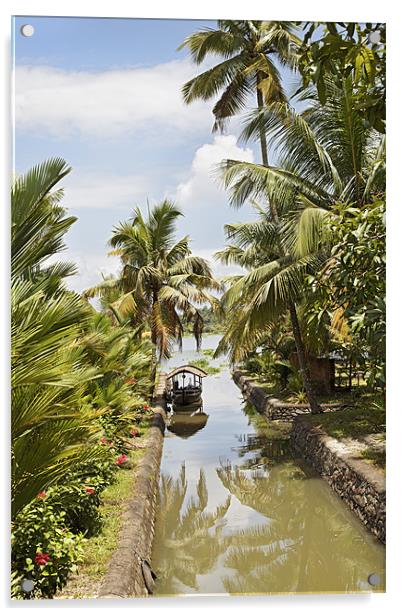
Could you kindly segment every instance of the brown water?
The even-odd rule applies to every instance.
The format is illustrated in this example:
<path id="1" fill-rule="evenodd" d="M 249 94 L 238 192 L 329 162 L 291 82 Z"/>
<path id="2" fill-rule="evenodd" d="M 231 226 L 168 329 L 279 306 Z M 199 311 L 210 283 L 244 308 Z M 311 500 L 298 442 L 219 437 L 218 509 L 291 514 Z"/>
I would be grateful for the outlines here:
<path id="1" fill-rule="evenodd" d="M 282 432 L 269 427 L 260 415 L 242 403 L 240 392 L 231 379 L 229 371 L 225 370 L 204 380 L 203 415 L 187 421 L 183 416 L 178 417 L 166 434 L 163 453 L 160 498 L 152 560 L 152 565 L 158 576 L 154 595 L 228 593 L 347 592 L 384 590 L 385 549 L 362 525 L 322 479 L 300 460 L 294 458 L 287 439 Z M 186 363 L 197 356 L 193 351 L 185 350 L 170 361 L 171 366 Z M 368 582 L 368 576 L 373 573 L 380 575 L 380 583 L 373 587 Z M 203 348 L 214 348 L 216 337 L 207 337 Z M 184 349 L 192 349 L 193 342 L 186 338 Z"/>

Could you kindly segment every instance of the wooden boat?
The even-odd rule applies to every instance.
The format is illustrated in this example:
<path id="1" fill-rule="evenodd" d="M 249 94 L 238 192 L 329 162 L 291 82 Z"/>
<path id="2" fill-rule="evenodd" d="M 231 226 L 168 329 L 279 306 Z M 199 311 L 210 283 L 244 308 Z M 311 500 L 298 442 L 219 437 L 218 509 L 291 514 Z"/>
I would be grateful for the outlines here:
<path id="1" fill-rule="evenodd" d="M 185 365 L 174 369 L 166 375 L 167 391 L 167 400 L 172 403 L 174 408 L 179 407 L 183 409 L 187 407 L 193 408 L 200 405 L 202 393 L 202 379 L 207 376 L 207 373 L 201 369 L 191 365 Z"/>

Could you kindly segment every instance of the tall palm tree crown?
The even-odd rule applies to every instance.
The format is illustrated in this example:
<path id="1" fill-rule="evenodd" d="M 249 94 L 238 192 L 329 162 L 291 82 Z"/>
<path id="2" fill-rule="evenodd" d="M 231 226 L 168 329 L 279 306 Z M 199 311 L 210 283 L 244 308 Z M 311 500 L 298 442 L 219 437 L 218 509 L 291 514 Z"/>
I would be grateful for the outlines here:
<path id="1" fill-rule="evenodd" d="M 157 346 L 160 358 L 169 357 L 173 342 L 177 341 L 181 345 L 185 322 L 192 322 L 193 332 L 199 347 L 204 323 L 199 309 L 205 302 L 217 307 L 218 302 L 208 291 L 214 289 L 219 290 L 220 286 L 213 276 L 207 261 L 191 254 L 188 235 L 175 241 L 175 235 L 178 218 L 182 215 L 180 210 L 173 202 L 166 200 L 154 206 L 145 219 L 140 209 L 136 207 L 132 220 L 121 223 L 114 228 L 110 244 L 115 249 L 111 252 L 120 256 L 123 265 L 121 275 L 117 280 L 107 280 L 96 288 L 87 291 L 87 295 L 101 294 L 112 287 L 118 290 L 118 299 L 110 305 L 118 317 L 132 317 L 134 325 L 149 323 L 152 341 Z"/>
<path id="2" fill-rule="evenodd" d="M 232 276 L 226 280 L 228 288 L 222 299 L 223 305 L 231 316 L 226 324 L 225 333 L 218 347 L 218 353 L 228 351 L 232 362 L 241 361 L 260 342 L 265 339 L 280 317 L 288 312 L 290 303 L 299 303 L 305 294 L 305 275 L 315 271 L 322 263 L 322 255 L 316 254 L 300 257 L 294 253 L 288 243 L 286 223 L 274 219 L 269 208 L 264 208 L 254 204 L 258 216 L 257 221 L 226 225 L 225 229 L 229 244 L 215 255 L 225 264 L 236 264 L 248 270 L 244 275 Z"/>
<path id="3" fill-rule="evenodd" d="M 325 230 L 325 221 L 338 201 L 354 202 L 361 207 L 375 195 L 383 192 L 385 176 L 384 138 L 367 126 L 353 107 L 353 93 L 350 80 L 345 79 L 341 88 L 329 82 L 327 103 L 324 107 L 320 105 L 315 94 L 311 91 L 304 95 L 309 101 L 308 109 L 299 114 L 286 103 L 272 103 L 252 114 L 244 133 L 245 138 L 259 137 L 261 126 L 272 139 L 279 154 L 278 166 L 262 165 L 237 161 L 226 161 L 222 166 L 225 186 L 230 189 L 232 204 L 239 206 L 249 199 L 264 199 L 269 205 L 271 216 L 270 224 L 264 223 L 265 240 L 261 244 L 248 230 L 249 247 L 244 255 L 239 250 L 239 232 L 229 231 L 238 242 L 222 254 L 223 258 L 242 260 L 254 253 L 266 256 L 268 263 L 254 262 L 252 271 L 232 286 L 227 295 L 230 306 L 243 306 L 243 317 L 247 322 L 241 333 L 245 345 L 247 333 L 252 338 L 271 323 L 283 306 L 288 303 L 296 342 L 301 337 L 295 306 L 308 291 L 303 278 L 305 274 L 320 270 L 330 253 Z M 228 329 L 226 342 L 232 339 L 233 350 L 240 345 L 235 332 Z M 277 256 L 266 254 L 273 241 L 278 251 Z M 257 228 L 261 237 L 261 223 Z M 242 232 L 242 243 L 246 235 Z"/>
<path id="4" fill-rule="evenodd" d="M 327 82 L 328 98 L 325 106 L 321 106 L 316 92 L 309 88 L 299 99 L 308 106 L 302 112 L 298 112 L 285 103 L 273 103 L 260 110 L 251 113 L 243 134 L 244 139 L 259 138 L 261 125 L 278 153 L 278 161 L 276 166 L 261 165 L 239 161 L 226 161 L 223 166 L 225 186 L 231 188 L 231 203 L 238 206 L 251 198 L 265 198 L 275 203 L 280 215 L 285 212 L 293 212 L 298 223 L 297 228 L 297 248 L 306 254 L 317 248 L 324 219 L 337 202 L 354 203 L 361 208 L 375 196 L 385 192 L 385 137 L 366 124 L 354 107 L 352 82 L 350 78 L 344 80 L 341 88 L 332 82 Z"/>
<path id="5" fill-rule="evenodd" d="M 222 61 L 189 81 L 183 87 L 183 94 L 186 104 L 198 99 L 207 100 L 220 95 L 213 108 L 215 119 L 213 130 L 223 130 L 226 121 L 241 111 L 248 105 L 249 95 L 256 94 L 258 109 L 270 102 L 284 102 L 286 98 L 277 64 L 295 66 L 298 41 L 294 26 L 288 22 L 245 21 L 219 20 L 217 29 L 205 29 L 188 36 L 179 48 L 188 47 L 194 62 L 200 65 L 208 55 L 222 57 Z M 268 164 L 268 158 L 265 134 L 260 133 L 263 164 Z"/>

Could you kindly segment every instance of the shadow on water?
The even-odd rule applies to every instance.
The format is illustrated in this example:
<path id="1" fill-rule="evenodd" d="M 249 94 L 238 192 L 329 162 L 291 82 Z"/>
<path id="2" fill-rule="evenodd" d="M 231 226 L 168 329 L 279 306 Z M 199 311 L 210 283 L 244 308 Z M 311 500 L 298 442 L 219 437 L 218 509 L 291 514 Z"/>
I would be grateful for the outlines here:
<path id="1" fill-rule="evenodd" d="M 173 433 L 182 438 L 189 438 L 205 427 L 209 416 L 202 411 L 199 410 L 195 413 L 190 414 L 188 413 L 174 413 L 168 418 L 167 429 L 169 432 Z"/>
<path id="2" fill-rule="evenodd" d="M 189 418 L 175 417 L 165 439 L 159 504 L 152 560 L 153 567 L 158 576 L 154 594 L 159 595 L 220 593 L 347 592 L 382 590 L 384 585 L 385 549 L 379 542 L 368 533 L 346 506 L 306 464 L 294 458 L 291 451 L 287 431 L 280 426 L 268 426 L 263 418 L 251 407 L 243 404 L 227 370 L 204 380 L 204 407 L 206 418 L 196 418 L 194 426 L 190 427 Z M 382 583 L 373 589 L 367 579 L 370 573 L 379 573 Z"/>

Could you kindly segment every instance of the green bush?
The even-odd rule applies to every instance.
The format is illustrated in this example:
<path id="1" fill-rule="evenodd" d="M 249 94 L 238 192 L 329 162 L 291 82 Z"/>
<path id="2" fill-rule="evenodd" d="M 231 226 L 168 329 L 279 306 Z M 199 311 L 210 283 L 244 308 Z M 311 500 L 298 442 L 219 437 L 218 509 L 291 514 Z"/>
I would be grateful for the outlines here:
<path id="1" fill-rule="evenodd" d="M 66 476 L 64 484 L 53 486 L 39 493 L 37 500 L 25 507 L 15 520 L 13 525 L 12 546 L 12 597 L 19 598 L 51 597 L 66 583 L 69 573 L 76 571 L 76 566 L 81 560 L 84 538 L 98 533 L 102 526 L 102 519 L 99 510 L 103 490 L 114 482 L 118 468 L 118 452 L 106 442 L 105 447 L 108 447 L 108 460 L 82 465 Z M 21 585 L 24 579 L 33 581 L 34 587 L 31 592 L 23 592 Z"/>
<path id="2" fill-rule="evenodd" d="M 303 394 L 305 390 L 304 389 L 304 385 L 302 376 L 300 372 L 296 370 L 294 370 L 290 376 L 288 380 L 288 389 L 296 394 Z"/>
<path id="3" fill-rule="evenodd" d="M 81 534 L 75 534 L 67 528 L 66 519 L 66 512 L 58 509 L 47 502 L 40 500 L 24 508 L 17 517 L 13 525 L 12 540 L 12 594 L 14 598 L 26 599 L 42 597 L 52 597 L 65 583 L 69 574 L 76 571 L 77 565 L 82 559 L 84 538 Z M 32 591 L 26 593 L 22 589 L 21 584 L 24 579 L 32 581 L 34 585 Z"/>
<path id="4" fill-rule="evenodd" d="M 66 515 L 66 524 L 73 533 L 81 533 L 88 537 L 98 533 L 102 526 L 102 519 L 98 509 L 101 503 L 101 495 L 105 488 L 114 483 L 118 467 L 116 461 L 118 454 L 115 448 L 110 446 L 106 443 L 105 447 L 108 447 L 108 460 L 91 464 L 83 465 L 74 472 L 67 475 L 65 484 L 61 486 L 54 486 L 47 491 L 46 501 L 55 508 L 65 511 Z"/>
<path id="5" fill-rule="evenodd" d="M 85 485 L 78 482 L 71 483 L 64 486 L 52 488 L 49 494 L 49 502 L 54 508 L 63 510 L 66 514 L 65 519 L 66 526 L 73 532 L 77 534 L 81 533 L 89 537 L 99 532 L 102 526 L 102 520 L 98 508 L 101 503 L 100 493 L 96 486 L 96 482 L 92 481 L 91 485 L 87 484 Z"/>

